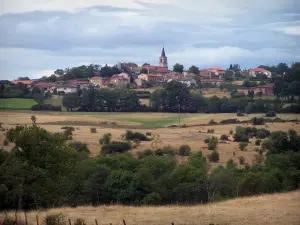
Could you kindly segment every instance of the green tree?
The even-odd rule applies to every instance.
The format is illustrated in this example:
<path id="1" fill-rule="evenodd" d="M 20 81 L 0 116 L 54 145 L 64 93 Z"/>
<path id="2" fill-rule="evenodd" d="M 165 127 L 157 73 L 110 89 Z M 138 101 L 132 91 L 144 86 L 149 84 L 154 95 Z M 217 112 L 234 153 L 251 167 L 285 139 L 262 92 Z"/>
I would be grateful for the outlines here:
<path id="1" fill-rule="evenodd" d="M 80 96 L 74 95 L 65 95 L 62 100 L 62 102 L 63 106 L 67 108 L 68 111 L 73 111 L 74 108 L 76 108 L 80 107 L 82 102 L 82 98 Z"/>
<path id="2" fill-rule="evenodd" d="M 199 75 L 200 71 L 199 68 L 193 65 L 189 68 L 189 72 L 194 74 Z"/>
<path id="3" fill-rule="evenodd" d="M 173 67 L 173 71 L 176 72 L 182 73 L 184 68 L 184 66 L 178 63 L 176 63 Z"/>

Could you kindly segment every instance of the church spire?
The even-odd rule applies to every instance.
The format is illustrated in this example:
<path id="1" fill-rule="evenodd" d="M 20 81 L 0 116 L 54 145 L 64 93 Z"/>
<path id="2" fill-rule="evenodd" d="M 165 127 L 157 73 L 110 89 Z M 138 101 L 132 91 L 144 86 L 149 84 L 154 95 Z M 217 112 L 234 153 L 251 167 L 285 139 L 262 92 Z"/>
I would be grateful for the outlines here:
<path id="1" fill-rule="evenodd" d="M 166 57 L 164 47 L 163 47 L 161 55 L 161 57 Z"/>

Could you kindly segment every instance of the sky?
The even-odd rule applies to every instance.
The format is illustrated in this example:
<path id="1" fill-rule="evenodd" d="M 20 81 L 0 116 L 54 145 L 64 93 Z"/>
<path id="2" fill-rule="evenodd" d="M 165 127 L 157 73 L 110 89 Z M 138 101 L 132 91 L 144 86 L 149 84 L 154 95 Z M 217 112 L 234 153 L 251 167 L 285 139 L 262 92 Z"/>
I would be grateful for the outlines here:
<path id="1" fill-rule="evenodd" d="M 134 62 L 140 65 L 146 62 L 157 65 L 161 50 L 164 45 L 170 68 L 176 63 L 182 63 L 186 69 L 195 64 L 201 69 L 216 66 L 223 68 L 228 68 L 229 64 L 240 64 L 241 68 L 249 69 L 261 65 L 272 65 L 282 62 L 290 63 L 300 61 L 300 0 L 294 0 L 158 0 L 25 0 L 0 0 L 0 79 L 12 80 L 22 76 L 27 76 L 33 79 L 51 75 L 55 69 L 91 64 L 115 64 L 119 62 Z"/>

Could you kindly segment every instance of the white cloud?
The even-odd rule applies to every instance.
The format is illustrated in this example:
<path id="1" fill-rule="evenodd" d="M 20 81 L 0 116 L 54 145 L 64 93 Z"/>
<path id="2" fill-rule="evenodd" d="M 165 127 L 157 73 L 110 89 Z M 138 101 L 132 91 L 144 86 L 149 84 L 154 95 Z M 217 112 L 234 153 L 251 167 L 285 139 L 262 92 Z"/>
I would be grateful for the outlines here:
<path id="1" fill-rule="evenodd" d="M 45 69 L 47 70 L 43 70 L 33 74 L 30 76 L 30 79 L 35 79 L 40 78 L 44 76 L 48 76 L 47 77 L 51 76 L 56 69 Z"/>
<path id="2" fill-rule="evenodd" d="M 287 34 L 294 35 L 300 35 L 300 26 L 287 26 L 289 27 L 284 27 L 276 29 L 279 31 L 281 31 Z"/>

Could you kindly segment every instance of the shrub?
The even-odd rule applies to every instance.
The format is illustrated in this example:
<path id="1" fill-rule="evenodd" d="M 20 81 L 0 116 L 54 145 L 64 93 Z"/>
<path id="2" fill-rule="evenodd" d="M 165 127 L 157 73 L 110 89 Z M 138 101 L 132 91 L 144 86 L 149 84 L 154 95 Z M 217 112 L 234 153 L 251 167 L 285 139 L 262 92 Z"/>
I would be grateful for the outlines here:
<path id="1" fill-rule="evenodd" d="M 86 225 L 86 224 L 85 220 L 81 218 L 77 218 L 75 222 L 74 221 L 74 225 Z"/>
<path id="2" fill-rule="evenodd" d="M 226 141 L 229 140 L 227 135 L 223 134 L 222 136 L 221 134 L 220 140 Z"/>
<path id="3" fill-rule="evenodd" d="M 274 111 L 269 111 L 264 115 L 267 117 L 276 117 L 276 112 Z"/>
<path id="4" fill-rule="evenodd" d="M 3 144 L 3 146 L 7 146 L 9 144 L 8 140 L 4 139 Z"/>
<path id="5" fill-rule="evenodd" d="M 260 138 L 259 140 L 258 138 L 255 142 L 256 147 L 257 146 L 260 146 L 261 142 Z"/>
<path id="6" fill-rule="evenodd" d="M 67 145 L 70 147 L 75 149 L 79 152 L 81 152 L 90 153 L 90 152 L 88 148 L 86 143 L 82 143 L 82 142 L 77 141 L 75 142 L 71 142 Z"/>
<path id="7" fill-rule="evenodd" d="M 90 132 L 93 133 L 97 133 L 97 129 L 95 128 L 90 128 Z"/>
<path id="8" fill-rule="evenodd" d="M 242 155 L 241 157 L 240 155 L 239 160 L 240 165 L 244 165 L 245 163 L 245 159 Z"/>
<path id="9" fill-rule="evenodd" d="M 163 150 L 162 149 L 158 149 L 155 151 L 155 155 L 159 156 L 163 156 L 164 154 Z"/>
<path id="10" fill-rule="evenodd" d="M 216 125 L 218 123 L 216 122 L 212 119 L 211 119 L 208 124 L 211 125 Z"/>
<path id="11" fill-rule="evenodd" d="M 208 145 L 208 149 L 211 150 L 215 150 L 217 148 L 218 140 L 216 137 L 211 137 L 209 142 Z"/>
<path id="12" fill-rule="evenodd" d="M 67 221 L 64 215 L 62 214 L 54 214 L 52 215 L 47 215 L 44 220 L 43 223 L 43 225 L 67 225 Z"/>
<path id="13" fill-rule="evenodd" d="M 111 133 L 107 133 L 103 135 L 101 139 L 100 137 L 99 143 L 102 145 L 105 144 L 109 144 L 111 140 L 111 135 L 112 137 Z"/>
<path id="14" fill-rule="evenodd" d="M 272 141 L 270 140 L 264 140 L 261 144 L 262 149 L 265 150 L 269 150 L 272 146 Z"/>
<path id="15" fill-rule="evenodd" d="M 241 139 L 241 142 L 249 142 L 249 137 L 247 135 L 243 135 Z"/>
<path id="16" fill-rule="evenodd" d="M 241 122 L 239 120 L 235 119 L 226 119 L 221 121 L 220 120 L 220 124 L 235 124 Z"/>
<path id="17" fill-rule="evenodd" d="M 238 109 L 237 114 L 238 115 L 236 116 L 241 117 L 246 115 L 244 114 L 240 111 Z"/>
<path id="18" fill-rule="evenodd" d="M 233 133 L 233 131 L 231 129 L 229 133 L 231 136 Z"/>
<path id="19" fill-rule="evenodd" d="M 270 131 L 263 128 L 262 129 L 258 129 L 256 135 L 258 138 L 265 139 L 265 138 L 270 136 Z"/>
<path id="20" fill-rule="evenodd" d="M 217 151 L 213 151 L 212 153 L 208 155 L 208 158 L 210 162 L 218 162 L 219 160 L 219 153 Z"/>
<path id="21" fill-rule="evenodd" d="M 5 217 L 3 221 L 0 220 L 0 224 L 3 225 L 16 225 L 19 223 L 16 221 L 17 220 L 11 217 Z"/>
<path id="22" fill-rule="evenodd" d="M 246 142 L 240 142 L 239 145 L 240 150 L 244 151 L 245 149 L 248 145 L 248 143 Z"/>
<path id="23" fill-rule="evenodd" d="M 182 156 L 189 156 L 191 151 L 191 149 L 189 145 L 181 145 L 179 149 L 179 155 Z"/>
<path id="24" fill-rule="evenodd" d="M 252 121 L 253 125 L 264 125 L 265 123 L 263 118 L 255 117 L 251 119 L 253 120 Z"/>
<path id="25" fill-rule="evenodd" d="M 214 129 L 209 129 L 208 128 L 207 133 L 214 133 L 215 132 Z"/>
<path id="26" fill-rule="evenodd" d="M 75 129 L 74 127 L 63 126 L 65 127 L 61 127 L 61 129 L 65 130 L 64 133 L 65 136 L 67 137 L 73 134 L 71 133 L 76 130 Z"/>
<path id="27" fill-rule="evenodd" d="M 126 140 L 130 140 L 134 141 L 136 140 L 145 141 L 150 141 L 150 139 L 145 135 L 141 133 L 137 132 L 133 132 L 129 130 L 127 130 L 125 134 L 125 138 Z"/>
<path id="28" fill-rule="evenodd" d="M 149 193 L 151 194 L 147 194 L 144 198 L 143 197 L 142 204 L 149 205 L 157 205 L 161 203 L 161 198 L 159 194 L 157 193 Z"/>
<path id="29" fill-rule="evenodd" d="M 144 154 L 144 156 L 149 156 L 153 155 L 153 151 L 151 149 L 147 149 L 143 152 Z"/>
<path id="30" fill-rule="evenodd" d="M 174 156 L 176 151 L 175 150 L 172 146 L 168 145 L 169 146 L 164 146 L 162 149 L 164 154 L 172 156 Z"/>
<path id="31" fill-rule="evenodd" d="M 150 132 L 146 132 L 146 136 L 151 136 L 153 134 Z"/>
<path id="32" fill-rule="evenodd" d="M 56 106 L 49 104 L 35 104 L 37 105 L 33 105 L 31 108 L 31 110 L 36 111 L 62 111 L 61 108 L 61 106 Z"/>
<path id="33" fill-rule="evenodd" d="M 128 142 L 121 142 L 113 141 L 108 144 L 104 145 L 101 147 L 101 151 L 103 154 L 107 154 L 120 153 L 130 150 L 132 147 L 130 143 Z"/>
<path id="34" fill-rule="evenodd" d="M 210 137 L 208 137 L 204 139 L 204 143 L 207 143 L 208 144 L 210 140 Z"/>

